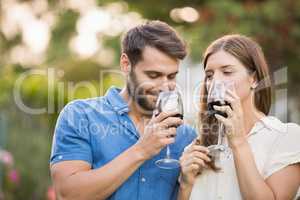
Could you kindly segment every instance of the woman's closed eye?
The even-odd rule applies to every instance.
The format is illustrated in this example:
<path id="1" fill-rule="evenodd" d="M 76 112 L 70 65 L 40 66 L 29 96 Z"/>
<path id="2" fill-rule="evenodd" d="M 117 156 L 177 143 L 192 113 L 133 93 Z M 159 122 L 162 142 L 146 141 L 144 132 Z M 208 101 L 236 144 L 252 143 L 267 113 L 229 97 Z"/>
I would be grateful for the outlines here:
<path id="1" fill-rule="evenodd" d="M 234 72 L 232 71 L 224 71 L 223 74 L 228 75 L 230 75 Z"/>
<path id="2" fill-rule="evenodd" d="M 209 80 L 213 78 L 213 73 L 210 72 L 205 74 L 206 79 L 207 79 Z"/>

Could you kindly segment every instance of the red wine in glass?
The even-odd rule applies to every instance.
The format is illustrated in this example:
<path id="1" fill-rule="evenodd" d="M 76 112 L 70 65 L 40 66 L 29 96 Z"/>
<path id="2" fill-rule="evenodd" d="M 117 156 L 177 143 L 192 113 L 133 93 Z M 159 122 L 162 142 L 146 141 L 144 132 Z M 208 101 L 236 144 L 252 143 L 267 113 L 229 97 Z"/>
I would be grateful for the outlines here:
<path id="1" fill-rule="evenodd" d="M 216 105 L 217 106 L 226 106 L 226 105 L 231 107 L 230 103 L 226 101 L 222 101 L 218 100 L 217 101 L 213 101 L 208 103 L 207 105 L 208 109 L 208 115 L 211 116 L 215 116 L 213 115 L 218 114 L 226 118 L 228 117 L 227 114 L 227 113 L 220 111 L 215 110 L 215 109 L 212 107 Z"/>

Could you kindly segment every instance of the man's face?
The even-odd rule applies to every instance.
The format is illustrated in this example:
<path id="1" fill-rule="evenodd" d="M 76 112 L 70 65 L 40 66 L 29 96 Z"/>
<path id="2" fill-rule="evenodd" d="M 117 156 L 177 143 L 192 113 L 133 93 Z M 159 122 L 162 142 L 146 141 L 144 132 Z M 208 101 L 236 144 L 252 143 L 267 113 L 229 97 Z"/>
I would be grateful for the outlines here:
<path id="1" fill-rule="evenodd" d="M 150 47 L 146 47 L 143 51 L 142 60 L 137 63 L 132 69 L 128 77 L 127 85 L 127 89 L 129 94 L 138 107 L 140 112 L 146 115 L 152 115 L 154 109 L 157 101 L 158 95 L 161 91 L 174 90 L 176 86 L 176 74 L 178 73 L 179 63 L 177 60 L 170 57 L 164 53 L 154 48 Z"/>

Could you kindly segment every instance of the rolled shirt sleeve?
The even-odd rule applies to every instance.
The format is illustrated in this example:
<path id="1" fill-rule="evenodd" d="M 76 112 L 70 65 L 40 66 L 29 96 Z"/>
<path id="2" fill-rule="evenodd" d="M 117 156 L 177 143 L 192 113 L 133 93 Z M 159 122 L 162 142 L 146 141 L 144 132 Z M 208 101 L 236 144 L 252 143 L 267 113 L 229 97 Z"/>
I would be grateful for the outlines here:
<path id="1" fill-rule="evenodd" d="M 92 165 L 92 153 L 90 139 L 90 135 L 86 127 L 87 120 L 86 115 L 83 108 L 80 104 L 80 101 L 74 101 L 65 106 L 61 112 L 58 118 L 55 129 L 50 160 L 50 164 L 59 163 L 57 162 L 72 160 L 80 160 L 88 162 Z"/>
<path id="2" fill-rule="evenodd" d="M 287 124 L 286 132 L 281 134 L 277 139 L 272 152 L 270 156 L 270 159 L 265 168 L 265 171 L 264 178 L 266 178 L 270 176 L 274 173 L 288 166 L 293 164 L 300 163 L 300 126 L 297 125 L 292 123 L 288 123 L 290 124 Z"/>

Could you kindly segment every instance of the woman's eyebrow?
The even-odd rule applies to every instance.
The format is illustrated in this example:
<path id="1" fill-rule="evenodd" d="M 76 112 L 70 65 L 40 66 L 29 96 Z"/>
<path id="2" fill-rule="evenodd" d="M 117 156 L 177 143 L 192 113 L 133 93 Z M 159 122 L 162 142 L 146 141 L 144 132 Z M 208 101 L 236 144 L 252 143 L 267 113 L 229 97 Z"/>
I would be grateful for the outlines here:
<path id="1" fill-rule="evenodd" d="M 234 65 L 227 64 L 229 65 L 223 65 L 217 68 L 225 69 L 223 68 L 234 67 Z M 214 70 L 212 69 L 206 69 L 205 72 L 211 72 Z"/>
<path id="2" fill-rule="evenodd" d="M 219 68 L 225 69 L 224 68 L 234 67 L 234 65 L 224 65 Z"/>

